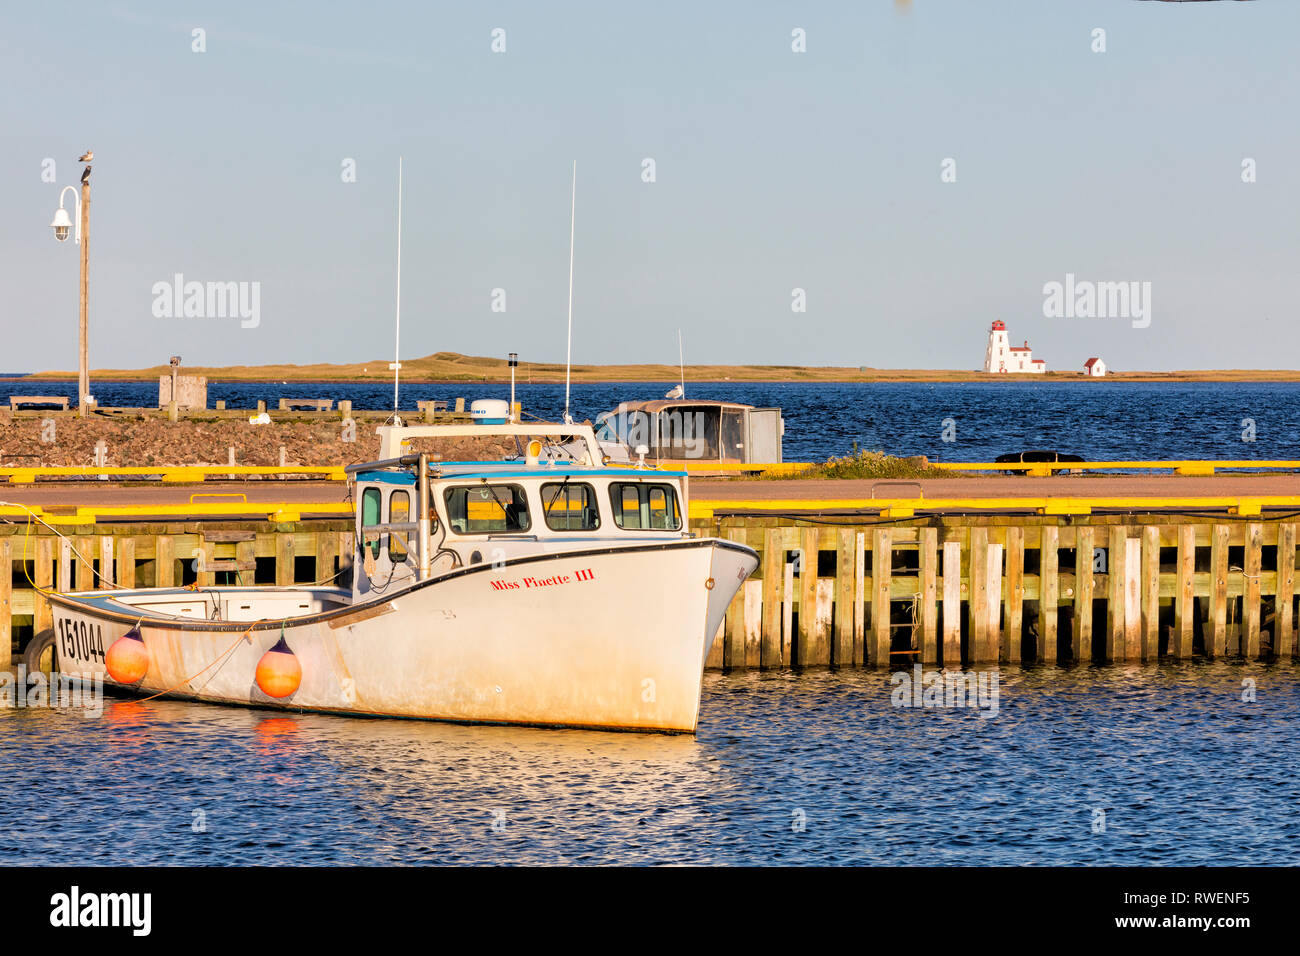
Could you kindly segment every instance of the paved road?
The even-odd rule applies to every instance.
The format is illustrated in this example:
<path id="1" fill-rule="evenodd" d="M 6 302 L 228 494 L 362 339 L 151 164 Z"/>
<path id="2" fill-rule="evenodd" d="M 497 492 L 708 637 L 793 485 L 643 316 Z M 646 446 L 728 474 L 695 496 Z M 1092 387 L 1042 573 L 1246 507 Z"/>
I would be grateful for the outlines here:
<path id="1" fill-rule="evenodd" d="M 808 480 L 740 480 L 696 479 L 691 482 L 691 498 L 700 501 L 867 499 L 916 497 L 918 483 L 925 498 L 1050 497 L 1293 496 L 1300 507 L 1300 474 L 1229 474 L 1207 477 L 1162 475 L 1058 476 L 1039 478 L 1000 475 L 926 479 L 916 482 Z M 348 483 L 336 481 L 294 480 L 209 481 L 201 484 L 115 483 L 91 480 L 71 482 L 43 482 L 26 485 L 0 484 L 0 500 L 38 506 L 51 511 L 93 506 L 135 506 L 238 502 L 241 494 L 250 502 L 283 503 L 336 503 L 348 501 Z"/>

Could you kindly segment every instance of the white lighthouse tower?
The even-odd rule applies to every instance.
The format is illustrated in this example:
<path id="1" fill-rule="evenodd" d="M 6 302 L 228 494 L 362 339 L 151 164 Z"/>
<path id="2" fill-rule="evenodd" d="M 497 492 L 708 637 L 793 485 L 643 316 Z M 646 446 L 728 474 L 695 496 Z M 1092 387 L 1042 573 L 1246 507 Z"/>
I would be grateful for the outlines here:
<path id="1" fill-rule="evenodd" d="M 1000 320 L 994 320 L 990 329 L 984 367 L 985 373 L 1033 373 L 1042 374 L 1046 372 L 1045 360 L 1033 358 L 1031 349 L 1026 341 L 1021 347 L 1010 346 L 1005 324 Z"/>
<path id="2" fill-rule="evenodd" d="M 984 367 L 984 372 L 1008 372 L 1009 350 L 1008 334 L 1004 323 L 1000 320 L 994 320 L 990 329 Z"/>

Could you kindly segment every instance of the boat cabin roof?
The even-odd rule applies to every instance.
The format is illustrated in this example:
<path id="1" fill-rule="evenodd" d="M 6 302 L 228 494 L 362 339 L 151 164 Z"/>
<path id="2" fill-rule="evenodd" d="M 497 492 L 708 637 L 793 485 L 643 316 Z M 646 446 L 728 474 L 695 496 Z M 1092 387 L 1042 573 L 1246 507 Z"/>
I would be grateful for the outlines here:
<path id="1" fill-rule="evenodd" d="M 633 479 L 651 478 L 658 479 L 686 477 L 688 472 L 629 467 L 603 467 L 595 468 L 558 463 L 539 463 L 531 466 L 521 461 L 466 461 L 462 462 L 429 462 L 430 480 L 447 480 L 517 478 L 555 479 L 573 476 Z M 415 485 L 417 478 L 415 466 L 399 468 L 387 467 L 381 462 L 374 462 L 373 468 L 367 465 L 356 466 L 355 476 L 358 481 L 373 481 L 392 484 Z"/>
<path id="2" fill-rule="evenodd" d="M 693 400 L 681 399 L 671 400 L 654 400 L 627 402 L 621 404 L 619 408 L 602 414 L 596 419 L 599 421 L 618 412 L 640 411 L 652 414 L 675 409 L 692 409 L 707 408 L 741 410 L 749 410 L 755 407 L 750 405 L 736 402 L 712 400 Z"/>

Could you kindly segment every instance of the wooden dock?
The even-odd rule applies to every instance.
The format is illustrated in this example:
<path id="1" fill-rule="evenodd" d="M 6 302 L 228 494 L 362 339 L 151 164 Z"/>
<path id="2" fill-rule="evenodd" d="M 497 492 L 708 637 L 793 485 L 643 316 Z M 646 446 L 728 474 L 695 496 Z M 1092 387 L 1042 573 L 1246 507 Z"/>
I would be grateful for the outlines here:
<path id="1" fill-rule="evenodd" d="M 1159 499 L 1108 513 L 1081 498 L 1040 500 L 1039 507 L 1008 511 L 1003 498 L 978 499 L 944 511 L 938 499 L 872 499 L 856 508 L 755 511 L 724 500 L 693 499 L 690 530 L 742 542 L 760 553 L 760 568 L 735 597 L 707 665 L 727 669 L 820 666 L 900 667 L 916 662 L 953 667 L 974 664 L 1089 661 L 1150 662 L 1205 657 L 1294 658 L 1296 654 L 1296 559 L 1300 497 L 1282 488 L 1249 486 L 1248 490 L 1289 493 L 1242 497 L 1239 478 L 1229 480 L 1227 497 Z M 37 590 L 200 584 L 305 584 L 334 578 L 347 585 L 353 526 L 336 482 L 286 483 L 283 502 L 215 503 L 186 489 L 175 504 L 69 507 L 64 486 L 29 484 L 33 507 L 45 500 L 44 517 L 61 535 L 9 507 L 0 517 L 0 577 L 0 667 L 10 664 L 34 635 L 50 625 L 48 605 Z M 86 497 L 141 494 L 84 482 Z M 771 504 L 785 510 L 787 489 L 775 487 Z M 179 496 L 159 481 L 154 496 Z"/>
<path id="2" fill-rule="evenodd" d="M 917 662 L 945 666 L 1000 663 L 1187 659 L 1195 656 L 1291 659 L 1296 653 L 1295 629 L 1297 517 L 1140 514 L 1069 516 L 1037 515 L 935 515 L 894 520 L 871 515 L 811 516 L 807 519 L 719 513 L 691 522 L 694 530 L 744 543 L 760 553 L 760 569 L 738 593 L 707 664 L 728 669 L 823 665 L 897 667 Z"/>
<path id="3" fill-rule="evenodd" d="M 109 524 L 61 527 L 59 536 L 37 525 L 0 524 L 0 668 L 13 665 L 31 637 L 53 626 L 49 602 L 36 588 L 64 591 L 140 587 L 208 586 L 233 583 L 279 585 L 348 580 L 353 550 L 352 520 L 327 519 L 280 523 L 261 521 L 222 521 Z"/>

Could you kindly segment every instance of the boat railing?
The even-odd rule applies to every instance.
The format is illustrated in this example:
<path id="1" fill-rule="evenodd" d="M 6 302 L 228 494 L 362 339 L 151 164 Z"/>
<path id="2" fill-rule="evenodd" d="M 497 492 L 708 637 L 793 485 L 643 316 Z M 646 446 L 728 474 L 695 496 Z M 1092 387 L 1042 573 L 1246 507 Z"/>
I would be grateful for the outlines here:
<path id="1" fill-rule="evenodd" d="M 362 528 L 363 543 L 368 544 L 378 540 L 383 534 L 396 532 L 409 533 L 415 533 L 419 531 L 420 527 L 418 522 L 399 522 L 395 523 L 384 523 L 367 525 Z"/>

